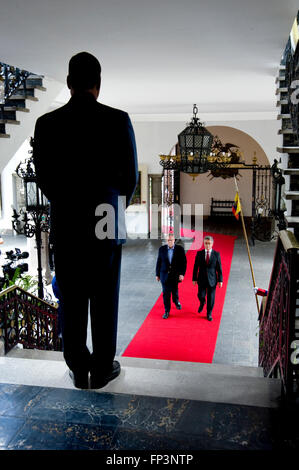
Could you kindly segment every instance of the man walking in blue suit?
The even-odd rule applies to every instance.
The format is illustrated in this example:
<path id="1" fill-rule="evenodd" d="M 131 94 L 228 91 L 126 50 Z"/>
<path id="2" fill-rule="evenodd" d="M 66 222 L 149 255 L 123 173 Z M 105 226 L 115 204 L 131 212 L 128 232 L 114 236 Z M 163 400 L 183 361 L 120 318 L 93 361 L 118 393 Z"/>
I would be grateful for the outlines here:
<path id="1" fill-rule="evenodd" d="M 67 82 L 72 97 L 66 105 L 42 116 L 36 122 L 33 154 L 39 186 L 51 203 L 51 225 L 56 276 L 63 302 L 64 318 L 62 335 L 65 360 L 70 370 L 70 374 L 75 386 L 79 388 L 101 388 L 120 374 L 120 364 L 115 360 L 121 256 L 122 245 L 125 241 L 125 236 L 119 234 L 118 222 L 129 204 L 137 183 L 138 171 L 135 138 L 131 122 L 127 113 L 107 106 L 97 102 L 101 83 L 101 65 L 94 56 L 86 52 L 82 52 L 70 58 Z M 100 206 L 111 207 L 116 219 L 109 221 L 115 230 L 114 237 L 99 237 L 96 229 L 101 213 Z M 91 354 L 86 344 L 88 313 L 90 303 L 92 342 L 93 350 Z"/>
<path id="2" fill-rule="evenodd" d="M 165 312 L 162 319 L 168 319 L 171 307 L 171 297 L 178 310 L 182 309 L 181 305 L 179 301 L 178 290 L 178 283 L 183 281 L 187 265 L 187 261 L 184 249 L 182 246 L 175 244 L 175 237 L 171 232 L 167 239 L 167 245 L 163 245 L 159 250 L 156 266 L 156 277 L 157 281 L 161 281 L 162 287 Z"/>

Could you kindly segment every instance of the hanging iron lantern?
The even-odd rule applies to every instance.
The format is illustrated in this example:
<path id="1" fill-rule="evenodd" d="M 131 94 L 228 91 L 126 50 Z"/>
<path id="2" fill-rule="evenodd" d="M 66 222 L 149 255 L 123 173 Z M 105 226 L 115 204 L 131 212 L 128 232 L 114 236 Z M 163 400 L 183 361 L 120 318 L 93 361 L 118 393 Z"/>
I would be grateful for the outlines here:
<path id="1" fill-rule="evenodd" d="M 193 117 L 190 123 L 178 136 L 178 141 L 180 152 L 181 161 L 180 162 L 180 170 L 186 173 L 193 174 L 204 173 L 210 170 L 209 169 L 208 156 L 209 158 L 213 140 L 213 136 L 203 125 L 197 117 L 198 109 L 195 103 L 193 109 Z"/>

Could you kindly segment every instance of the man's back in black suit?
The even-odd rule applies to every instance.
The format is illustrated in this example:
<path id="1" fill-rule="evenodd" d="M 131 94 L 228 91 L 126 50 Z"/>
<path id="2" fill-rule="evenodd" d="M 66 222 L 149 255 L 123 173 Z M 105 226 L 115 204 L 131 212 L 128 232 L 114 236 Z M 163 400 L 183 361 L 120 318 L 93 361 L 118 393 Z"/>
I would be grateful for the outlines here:
<path id="1" fill-rule="evenodd" d="M 56 243 L 65 238 L 64 226 L 67 218 L 72 217 L 75 231 L 79 230 L 75 223 L 80 223 L 79 231 L 82 237 L 96 241 L 95 230 L 95 208 L 102 203 L 111 203 L 117 209 L 118 195 L 126 196 L 126 206 L 127 206 L 136 186 L 136 162 L 133 157 L 136 152 L 134 140 L 134 132 L 128 115 L 124 112 L 104 105 L 97 102 L 91 93 L 74 93 L 66 105 L 39 118 L 36 124 L 34 144 L 34 155 L 39 184 L 42 190 L 51 202 L 51 206 L 54 211 L 52 226 L 55 230 Z M 118 152 L 113 151 L 115 147 L 115 139 L 117 139 Z"/>
<path id="2" fill-rule="evenodd" d="M 72 58 L 69 65 L 68 83 L 72 96 L 69 102 L 64 106 L 39 118 L 36 124 L 34 140 L 34 158 L 39 186 L 51 202 L 51 228 L 54 251 L 56 278 L 63 298 L 64 312 L 64 329 L 63 333 L 64 357 L 78 384 L 86 388 L 89 370 L 94 378 L 94 385 L 101 384 L 111 371 L 116 348 L 116 338 L 121 252 L 124 235 L 118 236 L 118 212 L 123 213 L 125 207 L 118 203 L 118 196 L 125 196 L 128 205 L 135 189 L 138 173 L 134 133 L 129 117 L 125 112 L 102 105 L 96 101 L 100 87 L 100 66 L 96 58 L 86 53 L 80 53 Z M 110 239 L 99 239 L 96 227 L 99 220 L 95 212 L 101 204 L 110 204 L 115 210 L 115 217 L 109 218 L 109 225 L 115 228 L 115 236 Z M 92 355 L 86 345 L 88 309 L 89 300 L 90 305 L 93 351 Z"/>

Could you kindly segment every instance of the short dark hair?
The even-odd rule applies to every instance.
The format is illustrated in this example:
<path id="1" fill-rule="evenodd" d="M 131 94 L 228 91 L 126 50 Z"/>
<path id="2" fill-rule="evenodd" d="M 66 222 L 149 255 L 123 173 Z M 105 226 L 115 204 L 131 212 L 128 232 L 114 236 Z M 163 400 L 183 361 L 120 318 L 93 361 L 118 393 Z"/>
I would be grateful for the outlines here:
<path id="1" fill-rule="evenodd" d="M 87 52 L 80 52 L 72 57 L 69 62 L 68 76 L 67 79 L 68 86 L 73 88 L 75 90 L 87 90 L 92 89 L 95 85 L 99 90 L 101 82 L 101 66 L 97 58 L 91 54 Z"/>

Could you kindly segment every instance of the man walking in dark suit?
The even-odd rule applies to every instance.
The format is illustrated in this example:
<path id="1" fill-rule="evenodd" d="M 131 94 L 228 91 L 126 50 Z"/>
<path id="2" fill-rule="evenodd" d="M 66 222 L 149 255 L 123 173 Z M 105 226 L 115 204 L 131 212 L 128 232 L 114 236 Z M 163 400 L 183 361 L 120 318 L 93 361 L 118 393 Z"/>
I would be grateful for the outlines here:
<path id="1" fill-rule="evenodd" d="M 97 102 L 101 83 L 101 66 L 97 59 L 86 51 L 71 57 L 67 82 L 72 96 L 66 105 L 37 119 L 35 130 L 33 154 L 39 186 L 51 203 L 51 226 L 54 249 L 55 272 L 64 305 L 63 339 L 64 357 L 70 371 L 70 375 L 77 388 L 101 388 L 120 374 L 120 364 L 114 360 L 116 349 L 118 306 L 120 277 L 121 250 L 127 234 L 117 221 L 124 220 L 124 212 L 135 190 L 138 174 L 135 138 L 131 122 L 127 113 L 107 106 Z M 96 228 L 100 223 L 99 216 L 104 214 L 102 207 L 108 212 L 109 237 Z M 92 342 L 93 350 L 91 354 L 86 344 L 89 303 L 90 307 Z"/>
<path id="2" fill-rule="evenodd" d="M 212 236 L 206 236 L 204 239 L 204 245 L 205 249 L 198 251 L 196 255 L 193 272 L 193 285 L 198 284 L 198 296 L 200 303 L 198 314 L 202 311 L 207 299 L 207 317 L 209 321 L 212 321 L 212 311 L 214 306 L 216 285 L 222 288 L 223 280 L 220 253 L 212 249 L 214 240 Z"/>
<path id="3" fill-rule="evenodd" d="M 171 297 L 176 306 L 179 311 L 182 307 L 179 301 L 178 290 L 178 283 L 183 281 L 186 270 L 187 262 L 185 252 L 183 247 L 175 244 L 175 238 L 173 234 L 169 234 L 167 240 L 167 245 L 163 245 L 159 250 L 156 266 L 156 277 L 157 281 L 161 281 L 163 293 L 163 299 L 165 311 L 162 319 L 168 319 L 171 307 Z"/>

